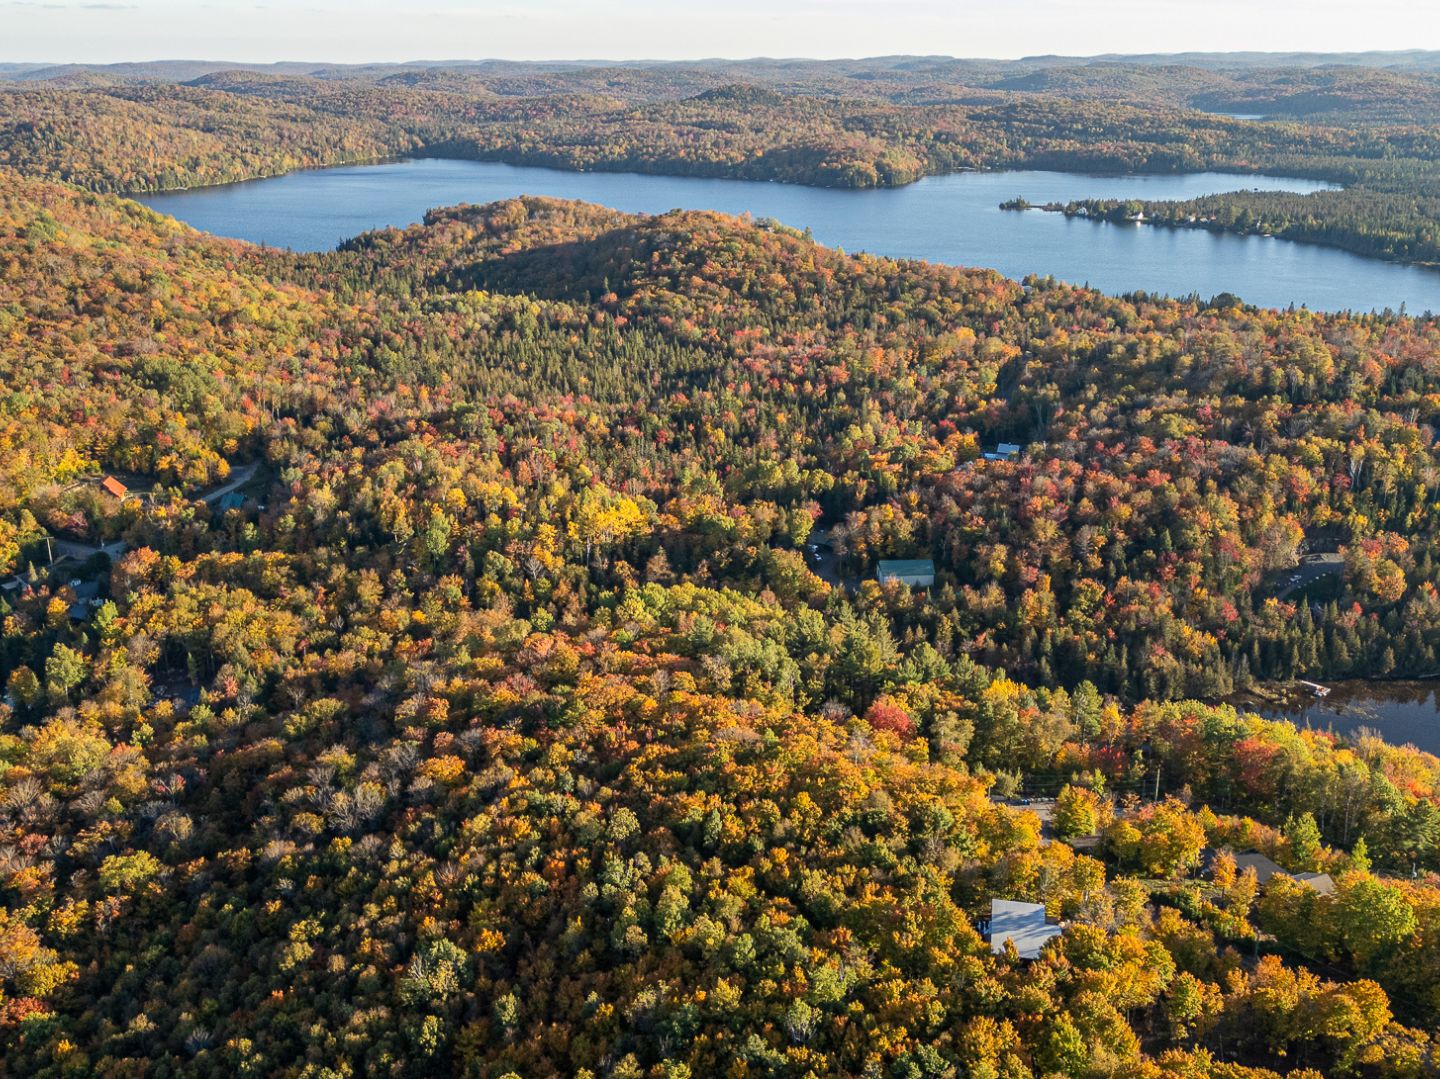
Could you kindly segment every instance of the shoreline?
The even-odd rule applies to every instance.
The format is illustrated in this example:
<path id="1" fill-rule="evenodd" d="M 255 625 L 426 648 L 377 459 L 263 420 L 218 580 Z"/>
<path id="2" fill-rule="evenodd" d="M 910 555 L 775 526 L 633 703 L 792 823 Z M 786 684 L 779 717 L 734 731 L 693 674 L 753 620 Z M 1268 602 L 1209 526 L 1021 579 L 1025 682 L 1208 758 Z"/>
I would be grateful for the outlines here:
<path id="1" fill-rule="evenodd" d="M 1058 214 L 1069 220 L 1083 220 L 1102 225 L 1128 225 L 1167 228 L 1179 231 L 1202 231 L 1217 235 L 1261 239 L 1270 239 L 1339 251 L 1356 257 L 1399 266 L 1412 267 L 1423 270 L 1440 270 L 1440 259 L 1435 261 L 1398 258 L 1357 250 L 1342 244 L 1250 228 L 1229 228 L 1207 219 L 1188 221 L 1169 220 L 1140 216 L 1117 221 L 1089 212 L 1084 208 L 1069 210 L 1066 205 L 1056 203 L 1032 204 L 1020 198 L 1000 204 L 999 209 L 1008 212 L 1036 212 Z"/>
<path id="2" fill-rule="evenodd" d="M 1240 177 L 1271 176 L 1254 170 L 1240 172 L 1214 166 L 1198 170 L 1163 172 L 1125 172 L 1032 166 L 1024 163 L 967 167 L 925 173 L 905 182 L 867 185 L 828 184 L 770 177 L 751 178 L 720 170 L 695 172 L 636 168 L 630 163 L 612 169 L 602 165 L 580 168 L 549 160 L 539 164 L 523 155 L 445 153 L 433 146 L 411 153 L 345 160 L 253 174 L 246 177 L 179 187 L 129 189 L 112 193 L 135 202 L 153 196 L 190 194 L 272 180 L 303 173 L 406 163 L 421 160 L 468 161 L 540 169 L 578 175 L 590 173 L 683 179 L 693 179 L 782 184 L 796 188 L 857 193 L 902 190 L 931 179 L 970 174 L 1000 174 L 1008 172 L 1050 172 L 1100 180 L 1194 176 L 1206 173 Z M 1080 210 L 1069 212 L 1062 203 L 1033 204 L 1022 198 L 999 204 L 1003 211 L 1058 213 L 1068 220 L 1081 219 L 1100 224 L 1152 225 L 1240 238 L 1272 239 L 1340 252 L 1371 261 L 1429 271 L 1440 270 L 1440 262 L 1389 257 L 1321 240 L 1246 229 L 1233 229 L 1203 221 L 1183 222 L 1145 219 L 1117 222 Z M 1310 176 L 1274 176 L 1279 179 L 1324 183 L 1343 191 L 1344 186 L 1329 178 Z"/>
<path id="3" fill-rule="evenodd" d="M 1319 699 L 1297 682 L 1266 683 L 1203 703 L 1229 705 L 1241 713 L 1292 724 L 1298 730 L 1324 731 L 1344 739 L 1353 739 L 1363 728 L 1373 729 L 1388 745 L 1408 745 L 1440 757 L 1440 674 L 1395 678 L 1348 678 L 1325 683 L 1331 694 Z"/>
<path id="4" fill-rule="evenodd" d="M 1190 170 L 1150 171 L 1097 170 L 1020 162 L 983 166 L 965 166 L 926 172 L 904 182 L 863 185 L 829 184 L 771 177 L 749 177 L 718 169 L 714 171 L 683 171 L 660 168 L 642 169 L 627 163 L 622 167 L 608 168 L 604 163 L 582 167 L 551 162 L 536 163 L 522 155 L 444 153 L 442 147 L 428 146 L 413 152 L 301 166 L 208 183 L 159 188 L 130 188 L 114 191 L 101 191 L 79 185 L 70 185 L 93 194 L 111 194 L 132 200 L 148 196 L 192 193 L 282 178 L 289 175 L 426 160 L 482 162 L 574 174 L 599 174 L 780 184 L 814 190 L 866 192 L 900 190 L 933 179 L 972 174 L 1001 174 L 1009 172 L 1051 173 L 1102 180 L 1149 178 L 1173 178 L 1213 174 L 1241 177 L 1268 177 L 1272 179 L 1327 184 L 1339 190 L 1344 185 L 1320 176 L 1282 175 L 1255 169 L 1237 170 L 1216 165 Z M 1057 203 L 1025 208 L 1064 210 Z"/>

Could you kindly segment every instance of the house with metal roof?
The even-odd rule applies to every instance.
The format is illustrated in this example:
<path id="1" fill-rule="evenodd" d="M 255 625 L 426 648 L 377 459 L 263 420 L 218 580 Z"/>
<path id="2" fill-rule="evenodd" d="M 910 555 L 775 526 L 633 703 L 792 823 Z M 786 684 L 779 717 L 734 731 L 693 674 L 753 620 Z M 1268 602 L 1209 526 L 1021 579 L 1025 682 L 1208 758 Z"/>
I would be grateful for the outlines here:
<path id="1" fill-rule="evenodd" d="M 1234 855 L 1235 866 L 1237 875 L 1243 873 L 1248 869 L 1254 870 L 1258 884 L 1263 886 L 1276 874 L 1287 875 L 1282 867 L 1266 856 L 1257 852 L 1248 852 Z"/>
<path id="2" fill-rule="evenodd" d="M 877 568 L 877 580 L 882 584 L 897 583 L 913 587 L 933 588 L 935 578 L 934 561 L 929 559 L 915 559 L 913 560 L 879 560 Z"/>
<path id="3" fill-rule="evenodd" d="M 1006 942 L 1013 944 L 1021 959 L 1035 959 L 1048 941 L 1063 933 L 1062 927 L 1047 922 L 1044 905 L 1010 900 L 992 899 L 989 923 L 989 942 L 994 954 L 1004 954 Z"/>
<path id="4" fill-rule="evenodd" d="M 128 487 L 112 475 L 107 475 L 102 480 L 100 484 L 101 489 L 113 497 L 123 500 L 129 493 Z"/>
<path id="5" fill-rule="evenodd" d="M 1329 874 L 1317 872 L 1290 873 L 1267 856 L 1252 851 L 1233 855 L 1237 874 L 1249 869 L 1255 872 L 1257 883 L 1262 887 L 1275 876 L 1289 877 L 1321 894 L 1332 894 L 1336 886 Z M 1202 862 L 1209 871 L 1213 872 L 1214 861 L 1222 851 L 1207 851 L 1202 856 Z"/>
<path id="6" fill-rule="evenodd" d="M 1334 894 L 1335 888 L 1335 882 L 1329 874 L 1321 872 L 1303 872 L 1292 875 L 1296 881 L 1308 886 L 1318 893 L 1324 895 Z"/>
<path id="7" fill-rule="evenodd" d="M 1021 454 L 1022 448 L 1019 444 L 1007 443 L 1002 442 L 998 444 L 995 450 L 983 453 L 983 458 L 988 461 L 1006 461 L 1013 460 Z"/>

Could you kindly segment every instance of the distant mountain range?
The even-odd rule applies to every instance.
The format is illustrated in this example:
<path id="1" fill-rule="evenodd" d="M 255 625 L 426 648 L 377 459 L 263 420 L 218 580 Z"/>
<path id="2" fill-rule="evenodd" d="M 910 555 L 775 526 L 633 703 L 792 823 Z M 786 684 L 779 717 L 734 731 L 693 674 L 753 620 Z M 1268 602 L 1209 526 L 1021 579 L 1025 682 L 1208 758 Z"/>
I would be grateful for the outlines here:
<path id="1" fill-rule="evenodd" d="M 94 77 L 103 79 L 184 82 L 227 70 L 347 80 L 380 78 L 408 71 L 450 70 L 492 75 L 554 73 L 602 69 L 644 69 L 675 68 L 795 74 L 821 70 L 858 77 L 891 74 L 915 75 L 922 72 L 938 77 L 1016 74 L 1054 69 L 1107 65 L 1185 67 L 1217 72 L 1263 69 L 1354 67 L 1415 72 L 1440 72 L 1440 51 L 1408 50 L 1340 53 L 1284 52 L 1106 54 L 1097 56 L 1042 55 L 1009 60 L 936 56 L 888 56 L 839 60 L 761 57 L 742 59 L 709 58 L 686 61 L 640 60 L 579 60 L 523 61 L 496 59 L 464 60 L 418 60 L 406 62 L 366 64 L 291 61 L 270 63 L 180 59 L 104 64 L 64 63 L 0 63 L 0 80 L 28 82 Z"/>

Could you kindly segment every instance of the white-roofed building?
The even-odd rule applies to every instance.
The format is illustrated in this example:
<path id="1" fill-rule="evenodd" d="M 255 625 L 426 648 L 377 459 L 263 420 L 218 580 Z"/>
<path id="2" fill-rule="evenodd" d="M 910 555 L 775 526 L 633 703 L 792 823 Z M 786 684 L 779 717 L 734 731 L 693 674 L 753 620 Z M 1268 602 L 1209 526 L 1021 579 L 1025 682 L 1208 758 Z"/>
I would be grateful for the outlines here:
<path id="1" fill-rule="evenodd" d="M 1022 446 L 1018 444 L 1001 442 L 994 451 L 987 451 L 982 454 L 983 459 L 989 461 L 1010 461 L 1019 457 L 1023 450 Z"/>
<path id="2" fill-rule="evenodd" d="M 1011 942 L 1022 959 L 1035 959 L 1048 941 L 1063 933 L 1062 927 L 1048 923 L 1044 906 L 1040 904 L 992 898 L 989 925 L 989 940 L 993 953 L 1004 954 L 1006 941 Z"/>

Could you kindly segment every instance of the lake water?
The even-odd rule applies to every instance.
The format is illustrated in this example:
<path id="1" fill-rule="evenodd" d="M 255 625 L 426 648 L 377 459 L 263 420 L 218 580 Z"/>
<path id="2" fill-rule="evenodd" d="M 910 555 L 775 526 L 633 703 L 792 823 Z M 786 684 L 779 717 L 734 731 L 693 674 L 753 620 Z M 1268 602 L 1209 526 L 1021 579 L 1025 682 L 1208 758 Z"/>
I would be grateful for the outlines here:
<path id="1" fill-rule="evenodd" d="M 1246 711 L 1255 711 L 1270 718 L 1288 719 L 1299 726 L 1350 734 L 1365 728 L 1373 729 L 1391 744 L 1412 744 L 1428 752 L 1440 754 L 1440 683 L 1425 681 L 1395 682 L 1342 682 L 1334 684 L 1326 698 L 1307 701 L 1303 707 L 1287 710 L 1259 707 L 1241 707 Z"/>
<path id="2" fill-rule="evenodd" d="M 679 208 L 753 214 L 810 230 L 819 242 L 853 251 L 996 269 L 1013 279 L 1039 273 L 1121 294 L 1138 290 L 1175 295 L 1232 293 L 1261 306 L 1305 305 L 1318 310 L 1406 308 L 1413 314 L 1440 310 L 1440 273 L 1272 239 L 1070 219 L 1058 214 L 1000 211 L 999 203 L 1019 196 L 1037 204 L 1086 198 L 1182 199 L 1246 188 L 1308 192 L 1327 186 L 1306 180 L 1208 173 L 1183 176 L 1100 177 L 1037 171 L 969 173 L 932 177 L 902 188 L 858 191 L 743 181 L 550 170 L 470 161 L 423 159 L 375 165 L 304 171 L 267 180 L 141 197 L 139 201 L 208 232 L 296 250 L 323 250 L 366 230 L 417 223 L 429 208 L 466 202 L 479 204 L 526 194 L 584 200 L 631 212 L 657 213 Z"/>

